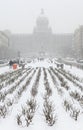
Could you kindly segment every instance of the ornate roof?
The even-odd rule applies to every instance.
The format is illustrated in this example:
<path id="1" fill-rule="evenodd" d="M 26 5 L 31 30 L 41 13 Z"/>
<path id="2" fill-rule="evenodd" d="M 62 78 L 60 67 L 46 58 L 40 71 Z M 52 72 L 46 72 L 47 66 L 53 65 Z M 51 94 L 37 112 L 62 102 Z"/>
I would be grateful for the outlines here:
<path id="1" fill-rule="evenodd" d="M 39 26 L 44 25 L 48 25 L 49 23 L 49 21 L 47 17 L 46 17 L 43 9 L 41 9 L 41 12 L 36 21 L 36 24 Z"/>

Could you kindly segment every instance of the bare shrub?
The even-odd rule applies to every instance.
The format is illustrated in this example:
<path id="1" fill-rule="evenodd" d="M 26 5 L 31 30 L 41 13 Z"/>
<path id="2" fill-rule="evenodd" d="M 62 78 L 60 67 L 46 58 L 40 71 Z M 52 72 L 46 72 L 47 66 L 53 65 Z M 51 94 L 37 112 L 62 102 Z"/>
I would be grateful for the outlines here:
<path id="1" fill-rule="evenodd" d="M 34 114 L 34 113 L 32 109 L 28 109 L 26 112 L 25 118 L 26 122 L 26 126 L 28 127 L 32 121 Z"/>
<path id="2" fill-rule="evenodd" d="M 76 122 L 80 113 L 80 110 L 75 108 L 74 108 L 73 104 L 72 104 L 66 100 L 65 99 L 64 104 L 66 111 L 69 111 L 71 117 L 72 117 Z"/>
<path id="3" fill-rule="evenodd" d="M 80 113 L 80 110 L 74 109 L 75 108 L 71 109 L 70 117 L 71 116 L 76 122 Z"/>
<path id="4" fill-rule="evenodd" d="M 5 105 L 1 105 L 0 108 L 0 117 L 1 117 L 5 118 L 7 114 L 8 113 L 7 108 Z"/>
<path id="5" fill-rule="evenodd" d="M 17 123 L 18 125 L 22 125 L 23 127 L 23 121 L 21 117 L 24 117 L 25 123 L 26 121 L 26 126 L 28 127 L 32 121 L 33 118 L 35 113 L 36 107 L 36 101 L 33 99 L 29 99 L 31 100 L 27 100 L 26 104 L 27 105 L 22 107 L 22 111 L 21 114 L 17 115 Z"/>
<path id="6" fill-rule="evenodd" d="M 66 111 L 70 111 L 71 107 L 71 104 L 66 100 L 64 100 L 64 106 L 66 110 Z"/>
<path id="7" fill-rule="evenodd" d="M 34 112 L 35 112 L 36 106 L 36 102 L 33 98 L 29 100 L 28 99 L 26 103 L 29 108 L 30 109 Z"/>
<path id="8" fill-rule="evenodd" d="M 17 115 L 17 123 L 18 125 L 22 125 L 21 116 L 22 115 Z"/>
<path id="9" fill-rule="evenodd" d="M 43 113 L 44 113 L 45 118 L 46 122 L 49 126 L 53 126 L 55 124 L 56 120 L 56 116 L 54 116 L 54 108 L 52 102 L 50 102 L 46 99 L 44 103 Z"/>
<path id="10" fill-rule="evenodd" d="M 66 81 L 62 81 L 64 82 L 61 82 L 61 86 L 65 88 L 67 91 L 69 88 L 69 86 L 68 86 Z"/>
<path id="11" fill-rule="evenodd" d="M 52 94 L 52 89 L 49 87 L 44 88 L 46 89 L 46 94 L 49 96 L 53 95 Z"/>
<path id="12" fill-rule="evenodd" d="M 33 87 L 31 90 L 31 95 L 34 97 L 37 95 L 38 91 L 36 87 Z"/>
<path id="13" fill-rule="evenodd" d="M 8 107 L 13 105 L 14 101 L 13 99 L 8 99 L 6 103 L 6 104 Z"/>
<path id="14" fill-rule="evenodd" d="M 4 101 L 6 94 L 5 90 L 2 94 L 2 92 L 0 92 L 0 101 Z"/>
<path id="15" fill-rule="evenodd" d="M 70 96 L 79 101 L 81 97 L 80 96 L 80 95 L 77 91 L 73 92 L 73 90 L 70 94 Z"/>
<path id="16" fill-rule="evenodd" d="M 57 87 L 58 95 L 59 93 L 62 97 L 63 93 L 63 90 L 62 89 Z"/>

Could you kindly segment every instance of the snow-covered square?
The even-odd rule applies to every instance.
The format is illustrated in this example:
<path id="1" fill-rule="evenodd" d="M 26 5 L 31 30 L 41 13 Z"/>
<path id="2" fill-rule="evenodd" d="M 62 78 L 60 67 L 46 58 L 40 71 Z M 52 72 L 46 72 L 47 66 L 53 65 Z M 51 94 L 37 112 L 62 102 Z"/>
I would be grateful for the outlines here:
<path id="1" fill-rule="evenodd" d="M 41 60 L 35 59 L 30 63 L 26 63 L 24 68 L 20 67 L 14 70 L 8 66 L 0 67 L 0 129 L 7 130 L 7 129 L 18 130 L 28 130 L 26 129 L 33 130 L 41 129 L 47 130 L 45 129 L 52 130 L 62 130 L 60 129 L 69 130 L 82 130 L 83 128 L 83 75 L 83 70 L 76 67 L 71 66 L 64 64 L 61 66 L 62 64 L 57 62 L 55 59 L 47 59 Z"/>

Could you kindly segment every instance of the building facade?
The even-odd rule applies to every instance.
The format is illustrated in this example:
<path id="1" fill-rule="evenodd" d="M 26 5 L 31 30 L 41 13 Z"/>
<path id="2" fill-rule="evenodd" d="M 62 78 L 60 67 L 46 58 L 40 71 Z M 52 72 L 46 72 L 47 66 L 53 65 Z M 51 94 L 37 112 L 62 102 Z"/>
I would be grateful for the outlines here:
<path id="1" fill-rule="evenodd" d="M 6 54 L 9 42 L 9 38 L 7 36 L 4 31 L 0 31 L 0 59 L 2 59 L 6 57 Z"/>
<path id="2" fill-rule="evenodd" d="M 79 59 L 83 59 L 83 26 L 82 25 L 77 29 L 75 30 L 73 40 L 74 40 L 73 43 L 73 49 L 74 51 L 75 57 Z"/>
<path id="3" fill-rule="evenodd" d="M 52 28 L 50 26 L 49 21 L 44 12 L 45 11 L 41 11 L 40 15 L 37 17 L 35 27 L 33 28 L 33 32 L 30 34 L 13 34 L 9 31 L 0 31 L 0 59 L 3 58 L 13 57 L 17 57 L 18 53 L 19 52 L 22 57 L 34 57 L 41 56 L 41 54 L 52 57 L 65 58 L 69 57 L 69 58 L 73 57 L 77 59 L 83 59 L 83 25 L 76 29 L 74 33 L 68 34 L 67 33 L 63 34 L 57 34 L 52 32 Z"/>
<path id="4" fill-rule="evenodd" d="M 31 34 L 12 34 L 11 42 L 11 46 L 18 51 L 20 51 L 23 57 L 24 56 L 30 56 L 34 55 L 33 56 L 37 55 L 42 52 L 46 52 L 49 56 L 60 57 L 65 57 L 69 56 L 68 57 L 72 56 L 72 44 L 73 34 L 55 34 L 52 32 L 52 28 L 50 26 L 49 21 L 44 12 L 45 11 L 41 11 L 40 15 L 38 16 L 36 20 L 36 24 L 33 30 L 33 33 Z"/>
<path id="5" fill-rule="evenodd" d="M 9 59 L 13 57 L 16 57 L 16 52 L 11 48 L 10 47 L 10 42 L 11 36 L 9 31 L 7 30 L 3 30 L 5 31 L 0 31 L 0 60 L 7 59 Z"/>

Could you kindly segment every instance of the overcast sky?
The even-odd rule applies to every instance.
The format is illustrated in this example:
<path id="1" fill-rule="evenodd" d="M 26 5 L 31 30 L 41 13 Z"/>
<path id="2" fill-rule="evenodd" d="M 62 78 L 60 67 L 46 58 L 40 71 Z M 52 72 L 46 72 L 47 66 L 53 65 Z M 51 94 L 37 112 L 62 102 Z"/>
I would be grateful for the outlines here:
<path id="1" fill-rule="evenodd" d="M 54 33 L 73 33 L 75 29 L 79 27 L 79 25 L 83 25 L 83 0 L 0 0 L 0 30 L 8 29 L 11 30 L 12 33 L 31 33 L 36 22 L 36 19 L 39 15 L 41 11 L 41 9 L 42 7 L 45 11 L 45 13 L 49 20 L 50 26 L 51 26 Z"/>

